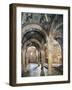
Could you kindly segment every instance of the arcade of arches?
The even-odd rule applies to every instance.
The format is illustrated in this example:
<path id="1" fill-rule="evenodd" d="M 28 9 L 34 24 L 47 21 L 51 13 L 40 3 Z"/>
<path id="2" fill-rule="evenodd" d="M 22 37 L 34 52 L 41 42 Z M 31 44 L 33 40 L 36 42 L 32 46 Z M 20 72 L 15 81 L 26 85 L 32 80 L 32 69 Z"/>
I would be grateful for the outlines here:
<path id="1" fill-rule="evenodd" d="M 58 21 L 59 17 L 61 17 L 62 18 L 62 16 L 59 16 L 59 15 L 57 16 L 56 15 L 51 15 L 51 17 L 47 15 L 43 15 L 42 16 L 39 14 L 39 15 L 35 16 L 35 14 L 25 14 L 25 13 L 22 13 L 22 32 L 21 32 L 21 38 L 22 38 L 22 40 L 21 43 L 22 45 L 21 45 L 21 60 L 22 60 L 22 63 L 21 63 L 22 64 L 21 66 L 22 66 L 22 77 L 24 77 L 24 76 L 48 76 L 48 75 L 62 75 L 63 74 L 63 66 L 62 63 L 63 63 L 63 60 L 62 60 L 62 44 L 59 41 L 57 41 L 58 39 L 60 40 L 58 37 L 59 37 L 60 34 L 62 35 L 61 33 L 57 34 L 59 31 L 57 31 L 56 32 L 55 31 L 53 32 L 53 30 L 52 29 L 54 25 L 55 25 L 55 30 L 57 30 L 57 29 L 62 29 L 62 20 L 60 24 L 57 25 L 55 25 L 56 23 L 55 23 L 56 18 Z M 43 23 L 43 25 L 45 25 L 45 21 L 48 22 L 46 23 L 47 26 L 44 27 L 41 25 Z M 52 25 L 52 27 L 49 27 L 49 25 L 47 25 L 51 23 L 51 25 L 50 26 Z M 33 19 L 37 17 L 38 19 Z M 43 19 L 43 21 L 41 21 L 41 18 Z M 46 29 L 48 29 L 48 31 Z M 28 16 L 26 17 L 26 16 Z M 27 19 L 27 21 L 26 20 Z M 44 20 L 45 19 L 45 21 Z M 53 19 L 51 20 L 51 19 Z M 44 21 L 44 23 L 43 22 Z M 45 28 L 45 27 L 47 27 Z M 44 18 L 45 17 L 45 18 Z M 44 18 L 44 19 L 43 18 Z M 49 20 L 50 20 L 50 21 Z"/>

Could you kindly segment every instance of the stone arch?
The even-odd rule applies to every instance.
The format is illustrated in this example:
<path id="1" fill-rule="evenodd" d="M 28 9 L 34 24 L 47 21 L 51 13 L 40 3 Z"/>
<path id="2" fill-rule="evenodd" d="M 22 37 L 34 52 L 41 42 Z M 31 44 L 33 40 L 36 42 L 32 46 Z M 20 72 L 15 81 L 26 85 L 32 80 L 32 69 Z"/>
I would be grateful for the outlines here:
<path id="1" fill-rule="evenodd" d="M 30 24 L 25 25 L 22 30 L 22 34 L 21 32 L 22 37 L 23 39 L 23 37 L 26 33 L 30 31 L 34 31 L 41 32 L 45 37 L 46 41 L 48 41 L 48 36 L 44 29 L 38 24 L 34 23 L 30 23 Z"/>
<path id="2" fill-rule="evenodd" d="M 26 69 L 27 63 L 28 65 L 28 60 L 26 58 L 26 51 L 29 46 L 27 48 L 26 46 L 32 42 L 37 43 L 41 49 L 42 46 L 38 40 L 34 39 L 29 39 L 26 43 L 25 41 L 24 47 L 22 49 L 22 58 L 23 56 L 22 62 L 24 67 L 24 71 L 28 71 Z M 39 66 L 40 62 L 40 52 L 38 48 L 37 48 L 39 53 L 38 54 L 38 59 L 37 57 L 38 64 Z"/>
<path id="3" fill-rule="evenodd" d="M 28 24 L 22 28 L 22 34 L 21 32 L 22 41 L 24 36 L 24 35 L 31 31 L 37 31 L 37 32 L 42 34 L 44 37 L 47 43 L 48 41 L 48 36 L 44 29 L 39 25 L 38 24 L 30 23 L 32 24 Z M 22 54 L 23 58 L 22 62 L 23 60 L 24 71 L 28 71 L 26 70 L 26 66 L 28 62 L 28 59 L 27 61 L 25 56 L 26 50 L 26 46 L 32 42 L 33 42 L 39 45 L 40 48 L 42 48 L 42 47 L 41 43 L 36 39 L 32 38 L 30 39 L 25 42 L 23 47 L 22 48 Z M 40 53 L 39 51 L 39 55 L 40 57 Z M 38 59 L 40 60 L 40 58 Z M 25 61 L 26 59 L 26 63 Z M 41 61 L 39 61 L 39 62 L 40 62 Z"/>
<path id="4" fill-rule="evenodd" d="M 38 44 L 41 49 L 42 46 L 38 40 L 34 39 L 29 39 L 28 41 L 24 43 L 24 45 L 23 49 L 25 49 L 28 44 L 32 42 L 34 42 Z"/>

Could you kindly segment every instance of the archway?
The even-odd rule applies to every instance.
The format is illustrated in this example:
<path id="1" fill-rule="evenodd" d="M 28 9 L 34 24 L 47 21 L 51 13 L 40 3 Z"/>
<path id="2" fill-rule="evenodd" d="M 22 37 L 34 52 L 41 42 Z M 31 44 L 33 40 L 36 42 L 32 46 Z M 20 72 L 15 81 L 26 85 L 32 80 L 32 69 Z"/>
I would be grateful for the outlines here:
<path id="1" fill-rule="evenodd" d="M 35 61 L 30 62 L 32 61 L 29 59 L 33 59 L 31 58 L 35 59 L 36 58 L 37 59 L 34 64 L 38 63 L 36 64 L 40 65 L 40 63 L 42 68 L 43 66 L 44 61 L 45 63 L 45 57 L 44 59 L 45 56 L 44 47 L 43 47 L 46 42 L 47 42 L 48 36 L 44 30 L 42 29 L 40 25 L 35 24 L 32 24 L 28 25 L 23 28 L 22 35 L 22 42 L 21 40 L 22 44 L 22 54 L 23 60 L 22 60 L 24 72 L 27 72 L 28 67 L 27 69 L 28 64 L 29 62 L 29 64 Z M 38 53 L 37 54 L 37 58 L 32 56 L 31 54 L 33 54 L 32 50 L 31 51 L 29 54 L 29 49 L 32 49 L 36 50 Z"/>

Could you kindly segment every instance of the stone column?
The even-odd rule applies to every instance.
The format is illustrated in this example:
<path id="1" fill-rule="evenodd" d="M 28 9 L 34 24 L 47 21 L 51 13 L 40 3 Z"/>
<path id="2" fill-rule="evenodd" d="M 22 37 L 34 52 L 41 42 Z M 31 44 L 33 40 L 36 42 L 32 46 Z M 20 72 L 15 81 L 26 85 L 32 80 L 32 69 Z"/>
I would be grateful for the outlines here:
<path id="1" fill-rule="evenodd" d="M 23 71 L 25 71 L 25 51 L 23 49 L 22 54 L 22 61 L 23 67 Z"/>
<path id="2" fill-rule="evenodd" d="M 23 68 L 24 72 L 28 71 L 26 69 L 26 57 L 25 59 L 26 55 L 25 57 L 26 50 L 24 48 L 23 55 Z"/>
<path id="3" fill-rule="evenodd" d="M 48 56 L 48 75 L 51 75 L 52 73 L 52 55 L 49 51 Z"/>
<path id="4" fill-rule="evenodd" d="M 41 50 L 41 63 L 43 68 L 44 62 L 45 64 L 45 54 L 44 50 Z"/>
<path id="5" fill-rule="evenodd" d="M 30 55 L 29 56 L 26 48 L 25 56 L 26 66 L 27 67 L 29 61 Z"/>
<path id="6" fill-rule="evenodd" d="M 48 38 L 47 40 L 46 49 L 47 47 L 47 52 L 48 64 L 48 75 L 51 75 L 52 73 L 52 42 L 51 38 Z"/>
<path id="7" fill-rule="evenodd" d="M 38 67 L 40 64 L 40 50 L 38 50 Z"/>
<path id="8" fill-rule="evenodd" d="M 44 69 L 45 57 L 45 53 L 43 49 L 41 51 L 41 74 L 39 75 L 44 76 L 45 76 Z"/>

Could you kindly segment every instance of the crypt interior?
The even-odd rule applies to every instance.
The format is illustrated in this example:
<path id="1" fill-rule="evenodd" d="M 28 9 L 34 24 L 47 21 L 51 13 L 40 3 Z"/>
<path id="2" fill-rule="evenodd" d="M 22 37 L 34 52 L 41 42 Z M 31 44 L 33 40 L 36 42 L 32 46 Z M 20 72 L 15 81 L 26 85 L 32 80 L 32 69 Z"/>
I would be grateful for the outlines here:
<path id="1" fill-rule="evenodd" d="M 22 12 L 21 15 L 21 76 L 24 77 L 34 77 L 54 75 L 63 75 L 63 15 L 61 14 L 55 14 L 39 13 L 32 13 Z"/>

